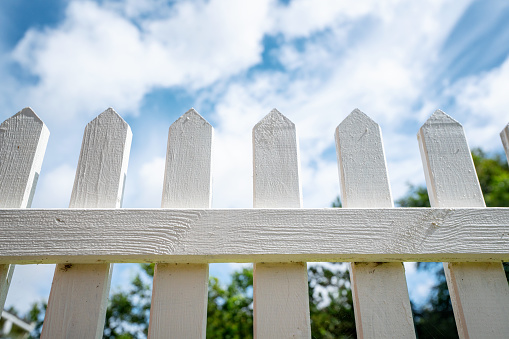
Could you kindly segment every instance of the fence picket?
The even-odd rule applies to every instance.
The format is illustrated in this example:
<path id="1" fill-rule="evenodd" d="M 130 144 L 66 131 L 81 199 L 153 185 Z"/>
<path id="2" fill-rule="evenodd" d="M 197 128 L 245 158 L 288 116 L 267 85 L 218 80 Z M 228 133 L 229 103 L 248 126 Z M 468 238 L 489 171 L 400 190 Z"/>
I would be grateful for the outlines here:
<path id="1" fill-rule="evenodd" d="M 350 113 L 336 129 L 335 137 L 342 196 L 343 208 L 389 208 L 393 207 L 380 126 L 357 108 Z M 357 333 L 360 338 L 415 338 L 415 334 L 403 263 L 357 263 L 353 262 L 350 266 L 351 282 Z"/>
<path id="2" fill-rule="evenodd" d="M 213 127 L 193 109 L 191 109 L 170 126 L 168 140 L 162 202 L 162 208 L 210 208 L 211 202 L 211 159 Z M 156 264 L 154 274 L 149 331 L 149 338 L 205 338 L 208 294 L 208 264 L 184 264 Z"/>
<path id="3" fill-rule="evenodd" d="M 110 107 L 86 125 L 69 208 L 116 208 L 121 207 L 121 203 L 129 156 L 132 137 L 130 126 Z M 45 317 L 41 338 L 53 339 L 58 338 L 102 338 L 111 277 L 112 264 L 69 264 L 57 264 L 53 281 Z"/>
<path id="4" fill-rule="evenodd" d="M 310 338 L 311 334 L 308 296 L 307 267 L 305 263 L 254 263 L 254 284 L 253 288 L 254 304 L 254 338 Z M 302 200 L 299 173 L 299 156 L 298 143 L 295 125 L 278 111 L 274 109 L 253 128 L 254 194 L 254 208 L 276 207 L 281 208 L 302 208 Z"/>
<path id="5" fill-rule="evenodd" d="M 507 160 L 508 160 L 509 163 L 509 123 L 500 133 L 501 140 L 503 145 Z"/>
<path id="6" fill-rule="evenodd" d="M 112 267 L 108 262 L 156 262 L 149 337 L 206 338 L 208 262 L 254 262 L 254 337 L 259 338 L 311 337 L 306 261 L 351 261 L 351 278 L 358 337 L 415 337 L 402 261 L 451 261 L 444 266 L 460 338 L 504 338 L 509 332 L 509 289 L 500 260 L 508 260 L 509 208 L 486 208 L 462 125 L 438 109 L 419 130 L 418 138 L 432 209 L 393 208 L 380 127 L 361 111 L 355 110 L 336 128 L 336 146 L 344 209 L 303 209 L 299 173 L 298 141 L 294 124 L 274 109 L 253 128 L 254 209 L 210 209 L 212 128 L 193 108 L 171 125 L 169 132 L 162 202 L 163 209 L 115 209 L 121 206 L 132 135 L 129 125 L 111 108 L 103 112 L 86 126 L 70 204 L 71 209 L 18 209 L 30 207 L 49 135 L 48 129 L 29 107 L 0 124 L 0 292 L 0 305 L 4 303 L 15 263 L 57 263 L 41 338 L 102 338 Z M 509 124 L 500 134 L 509 157 Z"/>
<path id="7" fill-rule="evenodd" d="M 31 108 L 27 107 L 4 121 L 0 126 L 0 208 L 23 208 L 30 207 L 42 164 L 49 136 L 49 131 L 46 126 Z M 15 265 L 0 265 L 0 311 L 3 309 Z"/>
<path id="8" fill-rule="evenodd" d="M 430 200 L 432 207 L 486 207 L 463 128 L 459 123 L 438 109 L 419 130 L 418 137 L 421 154 Z M 463 338 L 506 338 L 509 331 L 509 290 L 501 262 L 497 263 L 444 263 L 444 267 L 459 335 Z"/>

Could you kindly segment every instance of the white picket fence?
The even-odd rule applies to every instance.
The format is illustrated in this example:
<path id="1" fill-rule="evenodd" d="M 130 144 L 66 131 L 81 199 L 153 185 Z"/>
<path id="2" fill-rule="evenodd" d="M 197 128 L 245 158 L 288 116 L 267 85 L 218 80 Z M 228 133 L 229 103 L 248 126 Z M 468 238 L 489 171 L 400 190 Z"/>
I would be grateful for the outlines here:
<path id="1" fill-rule="evenodd" d="M 380 127 L 360 110 L 354 110 L 335 130 L 343 209 L 303 209 L 299 173 L 298 143 L 294 124 L 275 109 L 253 128 L 254 166 L 254 209 L 210 209 L 212 128 L 195 110 L 188 111 L 170 127 L 161 209 L 120 209 L 132 135 L 130 127 L 113 109 L 108 109 L 86 126 L 69 209 L 22 209 L 30 206 L 49 135 L 48 128 L 29 107 L 0 124 L 0 261 L 1 303 L 3 307 L 14 264 L 57 263 L 41 338 L 101 338 L 113 263 L 155 262 L 155 270 L 149 331 L 150 338 L 205 338 L 206 324 L 208 262 L 254 262 L 254 334 L 256 338 L 310 338 L 310 329 L 306 261 L 351 261 L 351 276 L 357 331 L 360 338 L 413 338 L 415 334 L 403 265 L 403 261 L 443 261 L 460 338 L 507 338 L 509 334 L 509 290 L 501 262 L 509 260 L 509 208 L 486 208 L 462 126 L 443 112 L 437 110 L 419 131 L 418 137 L 432 208 L 393 208 Z M 507 153 L 509 130 L 507 126 L 501 134 Z"/>

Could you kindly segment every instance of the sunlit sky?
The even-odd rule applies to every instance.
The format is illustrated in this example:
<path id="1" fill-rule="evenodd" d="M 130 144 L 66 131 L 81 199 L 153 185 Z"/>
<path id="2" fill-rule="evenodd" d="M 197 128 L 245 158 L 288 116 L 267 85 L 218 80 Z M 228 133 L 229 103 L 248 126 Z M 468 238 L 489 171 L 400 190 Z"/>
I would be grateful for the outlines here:
<path id="1" fill-rule="evenodd" d="M 359 108 L 381 125 L 393 196 L 396 200 L 406 192 L 408 183 L 422 184 L 424 179 L 416 136 L 418 129 L 435 109 L 441 109 L 463 124 L 471 147 L 483 147 L 486 151 L 502 152 L 499 133 L 509 121 L 509 3 L 502 1 L 249 1 L 217 0 L 186 2 L 176 1 L 114 0 L 80 1 L 4 0 L 0 2 L 0 115 L 2 121 L 29 105 L 49 127 L 51 135 L 32 207 L 68 207 L 85 124 L 108 107 L 112 107 L 132 126 L 133 138 L 123 207 L 160 207 L 168 126 L 192 106 L 213 125 L 215 134 L 213 160 L 213 207 L 252 207 L 252 161 L 251 128 L 274 107 L 296 124 L 299 134 L 304 207 L 328 207 L 340 192 L 333 136 L 334 128 L 355 108 Z M 47 298 L 53 272 L 52 265 L 17 267 L 7 303 L 24 311 L 33 300 Z M 434 279 L 414 273 L 412 268 L 408 277 L 412 297 L 418 299 L 428 291 Z M 128 265 L 115 268 L 112 289 L 124 288 L 137 268 Z M 211 274 L 225 277 L 233 265 L 211 266 Z"/>

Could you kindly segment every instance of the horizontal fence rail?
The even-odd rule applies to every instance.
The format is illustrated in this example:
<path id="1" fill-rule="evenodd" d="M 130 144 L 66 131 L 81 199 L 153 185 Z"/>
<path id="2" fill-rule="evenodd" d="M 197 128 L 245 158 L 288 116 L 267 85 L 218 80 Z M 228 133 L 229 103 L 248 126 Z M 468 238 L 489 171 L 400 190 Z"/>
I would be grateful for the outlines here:
<path id="1" fill-rule="evenodd" d="M 182 262 L 198 263 L 231 262 L 351 261 L 389 262 L 394 261 L 496 261 L 509 260 L 509 208 L 446 208 L 330 209 L 4 209 L 0 210 L 0 263 L 86 263 L 109 262 Z"/>

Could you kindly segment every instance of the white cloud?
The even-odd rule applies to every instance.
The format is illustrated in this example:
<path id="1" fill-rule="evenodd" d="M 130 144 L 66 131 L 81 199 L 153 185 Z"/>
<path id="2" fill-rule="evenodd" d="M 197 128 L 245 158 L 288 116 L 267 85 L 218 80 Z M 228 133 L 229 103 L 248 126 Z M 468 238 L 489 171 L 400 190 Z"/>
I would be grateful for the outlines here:
<path id="1" fill-rule="evenodd" d="M 156 156 L 141 164 L 131 167 L 128 171 L 128 176 L 129 186 L 126 185 L 124 200 L 128 200 L 128 206 L 140 208 L 145 207 L 161 207 L 161 202 L 164 170 L 165 166 L 165 157 Z"/>
<path id="2" fill-rule="evenodd" d="M 418 299 L 424 299 L 429 296 L 432 288 L 436 284 L 436 280 L 431 277 L 427 278 L 429 279 L 424 280 L 416 286 L 414 290 L 415 296 L 414 294 L 413 298 Z"/>
<path id="3" fill-rule="evenodd" d="M 476 145 L 480 145 L 484 148 L 491 150 L 500 148 L 501 144 L 499 134 L 509 121 L 509 117 L 507 114 L 507 107 L 509 107 L 509 97 L 507 94 L 507 88 L 509 88 L 509 58 L 507 58 L 502 65 L 487 72 L 470 76 L 459 81 L 451 86 L 447 93 L 455 102 L 451 108 L 455 111 L 449 113 L 452 115 L 457 114 L 461 114 L 462 118 L 459 122 L 463 124 L 471 144 Z"/>
<path id="4" fill-rule="evenodd" d="M 417 264 L 414 262 L 405 262 L 404 265 L 405 270 L 406 274 L 414 274 L 416 272 L 417 268 Z"/>
<path id="5" fill-rule="evenodd" d="M 317 2 L 309 0 L 297 0 L 291 2 L 287 5 L 278 5 L 276 11 L 275 30 L 282 33 L 289 38 L 308 36 L 318 31 L 328 29 L 332 26 L 343 25 L 347 23 L 373 13 L 380 12 L 380 6 L 378 1 L 347 2 L 330 0 Z"/>
<path id="6" fill-rule="evenodd" d="M 94 115 L 111 105 L 124 114 L 136 112 L 144 95 L 155 86 L 183 86 L 190 89 L 207 88 L 204 95 L 196 100 L 214 102 L 212 119 L 216 130 L 214 156 L 214 207 L 250 207 L 252 198 L 251 129 L 274 106 L 296 123 L 300 138 L 304 201 L 306 206 L 328 206 L 339 191 L 333 141 L 333 130 L 353 108 L 359 107 L 382 126 L 390 176 L 396 199 L 406 190 L 405 182 L 423 178 L 415 134 L 420 122 L 433 111 L 440 97 L 430 97 L 430 86 L 436 80 L 432 71 L 437 64 L 438 51 L 451 28 L 468 3 L 440 2 L 409 5 L 405 2 L 375 3 L 350 3 L 295 1 L 286 6 L 270 1 L 241 3 L 214 1 L 180 2 L 169 8 L 163 2 L 105 2 L 103 6 L 89 1 L 69 3 L 64 22 L 54 28 L 28 31 L 12 55 L 23 67 L 40 77 L 39 82 L 22 93 L 47 116 L 53 116 L 56 128 L 77 115 Z M 143 164 L 131 166 L 126 194 L 129 206 L 159 206 L 164 159 L 157 155 L 143 158 Z M 471 79 L 452 89 L 453 95 L 470 107 L 505 104 L 502 88 L 505 74 L 503 67 L 499 76 Z M 287 71 L 262 70 L 248 77 L 238 76 L 233 82 L 230 75 L 243 73 L 261 60 L 262 40 L 266 33 L 283 35 L 281 46 L 271 51 Z M 70 185 L 56 189 L 57 197 L 48 199 L 46 205 L 68 203 L 63 194 L 70 194 Z M 38 195 L 47 191 L 56 174 L 42 176 Z M 472 93 L 488 87 L 490 96 Z M 61 186 L 74 170 L 68 168 Z M 141 157 L 134 151 L 131 157 L 138 162 Z M 295 44 L 295 38 L 312 37 Z M 416 127 L 411 132 L 407 126 Z"/>
<path id="7" fill-rule="evenodd" d="M 299 131 L 304 191 L 304 200 L 311 202 L 307 206 L 329 206 L 337 192 L 337 174 L 335 158 L 325 151 L 333 149 L 333 130 L 352 109 L 358 106 L 382 126 L 394 196 L 398 199 L 406 190 L 406 182 L 422 182 L 423 178 L 420 157 L 415 135 L 424 110 L 429 109 L 425 114 L 430 116 L 440 98 L 428 94 L 435 78 L 429 74 L 437 62 L 437 52 L 454 22 L 449 21 L 443 25 L 439 24 L 441 18 L 448 16 L 455 19 L 465 7 L 439 3 L 410 9 L 405 3 L 396 3 L 395 7 L 387 4 L 380 12 L 359 10 L 352 13 L 352 18 L 369 17 L 361 35 L 352 26 L 363 25 L 353 21 L 348 28 L 335 24 L 338 19 L 332 13 L 326 33 L 305 41 L 297 46 L 290 41 L 272 52 L 289 72 L 261 72 L 250 78 L 227 84 L 222 95 L 213 94 L 217 103 L 215 111 L 218 125 L 217 140 L 228 140 L 237 150 L 244 162 L 250 161 L 246 152 L 250 144 L 247 139 L 252 127 L 273 105 L 295 123 Z M 251 169 L 247 166 L 233 165 L 233 158 L 218 173 L 226 173 L 230 164 L 230 171 L 221 182 L 225 184 L 236 180 L 232 176 L 248 178 Z M 312 34 L 323 27 L 318 25 L 294 31 L 288 23 L 288 39 L 300 35 Z M 240 200 L 231 193 L 230 197 L 221 196 L 229 202 Z M 291 6 L 277 9 L 287 14 L 293 10 Z M 336 42 L 340 45 L 348 43 L 348 50 L 334 47 Z M 248 192 L 244 185 L 239 184 L 241 194 Z M 294 6 L 305 6 L 305 2 L 293 2 Z M 408 126 L 415 128 L 409 132 Z"/>
<path id="8" fill-rule="evenodd" d="M 59 166 L 41 174 L 37 187 L 34 199 L 33 207 L 44 208 L 68 207 L 69 205 L 76 169 L 67 164 L 63 164 Z"/>
<path id="9" fill-rule="evenodd" d="M 165 17 L 154 20 L 142 20 L 139 27 L 110 6 L 102 7 L 95 3 L 87 1 L 69 3 L 64 22 L 56 27 L 42 30 L 30 29 L 19 43 L 13 53 L 14 60 L 39 78 L 39 82 L 24 91 L 23 97 L 35 106 L 43 107 L 44 111 L 68 119 L 79 113 L 89 114 L 110 106 L 124 112 L 136 112 L 144 95 L 156 86 L 184 86 L 189 89 L 201 88 L 218 80 L 245 70 L 259 61 L 262 50 L 262 39 L 267 26 L 266 22 L 268 3 L 259 1 L 243 2 L 213 0 L 208 2 L 187 3 L 183 2 L 177 3 L 172 11 Z"/>

